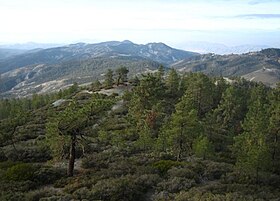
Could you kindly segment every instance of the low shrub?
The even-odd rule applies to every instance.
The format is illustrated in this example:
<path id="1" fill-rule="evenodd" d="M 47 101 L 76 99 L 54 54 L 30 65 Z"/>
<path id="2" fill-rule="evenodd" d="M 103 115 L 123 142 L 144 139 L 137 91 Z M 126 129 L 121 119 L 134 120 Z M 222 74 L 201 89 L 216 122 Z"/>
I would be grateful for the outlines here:
<path id="1" fill-rule="evenodd" d="M 12 147 L 6 150 L 5 153 L 6 157 L 10 160 L 12 161 L 31 162 L 45 162 L 51 159 L 51 153 L 48 147 L 44 146 L 25 147 L 19 146 L 16 151 L 13 147 L 12 149 Z"/>
<path id="2" fill-rule="evenodd" d="M 48 189 L 41 189 L 39 190 L 31 191 L 25 194 L 25 196 L 24 196 L 27 201 L 41 201 L 42 198 L 47 198 L 52 196 L 56 193 L 55 192 Z"/>
<path id="3" fill-rule="evenodd" d="M 1 193 L 0 196 L 0 200 L 3 201 L 25 201 L 24 199 L 24 195 L 23 193 L 13 192 L 10 192 L 6 193 Z"/>
<path id="4" fill-rule="evenodd" d="M 34 172 L 34 180 L 40 185 L 52 184 L 56 181 L 64 176 L 66 176 L 65 174 L 65 170 L 57 168 L 43 167 Z"/>
<path id="5" fill-rule="evenodd" d="M 8 160 L 8 159 L 5 154 L 3 150 L 0 148 L 0 162 L 2 162 Z"/>
<path id="6" fill-rule="evenodd" d="M 123 177 L 114 179 L 110 179 L 102 180 L 98 182 L 94 185 L 92 190 L 91 193 L 91 199 L 96 200 L 105 200 L 114 201 L 125 200 L 127 201 L 142 200 L 143 192 L 142 186 L 138 185 L 135 181 L 135 177 L 130 175 L 128 175 Z"/>
<path id="7" fill-rule="evenodd" d="M 189 168 L 185 167 L 173 167 L 167 171 L 167 173 L 170 178 L 175 177 L 181 177 L 190 179 L 194 179 L 197 180 L 198 176 L 198 174 Z"/>
<path id="8" fill-rule="evenodd" d="M 11 167 L 17 164 L 19 164 L 19 162 L 16 162 L 8 160 L 9 161 L 0 162 L 0 169 L 5 170 L 6 170 Z"/>
<path id="9" fill-rule="evenodd" d="M 166 175 L 167 171 L 171 168 L 175 166 L 182 166 L 183 164 L 182 162 L 167 160 L 161 160 L 159 161 L 158 161 L 152 164 L 152 167 L 154 167 L 158 173 L 162 176 Z"/>
<path id="10" fill-rule="evenodd" d="M 35 171 L 38 170 L 38 167 L 33 165 L 24 163 L 19 163 L 21 164 L 17 164 L 7 169 L 6 174 L 5 172 L 5 177 L 7 180 L 18 181 L 25 181 L 30 180 L 30 181 L 34 180 L 35 175 Z"/>
<path id="11" fill-rule="evenodd" d="M 86 169 L 94 168 L 96 169 L 107 168 L 109 163 L 112 159 L 110 154 L 108 153 L 100 152 L 102 153 L 96 153 L 89 155 L 82 159 L 82 167 Z"/>
<path id="12" fill-rule="evenodd" d="M 232 172 L 233 168 L 233 166 L 229 164 L 225 163 L 219 163 L 210 161 L 206 161 L 205 166 L 204 174 L 203 176 L 207 178 L 209 180 L 216 180 L 221 178 L 221 176 L 226 174 L 227 173 Z"/>
<path id="13" fill-rule="evenodd" d="M 3 194 L 9 194 L 9 192 L 15 193 L 18 192 L 26 192 L 31 190 L 37 187 L 35 182 L 31 181 L 15 181 L 9 180 L 11 181 L 4 180 L 2 181 L 0 181 L 0 193 Z"/>
<path id="14" fill-rule="evenodd" d="M 166 191 L 170 193 L 175 193 L 179 192 L 183 190 L 187 190 L 196 185 L 196 184 L 195 180 L 191 179 L 184 178 L 180 177 L 173 177 L 158 184 L 157 188 L 162 191 Z"/>

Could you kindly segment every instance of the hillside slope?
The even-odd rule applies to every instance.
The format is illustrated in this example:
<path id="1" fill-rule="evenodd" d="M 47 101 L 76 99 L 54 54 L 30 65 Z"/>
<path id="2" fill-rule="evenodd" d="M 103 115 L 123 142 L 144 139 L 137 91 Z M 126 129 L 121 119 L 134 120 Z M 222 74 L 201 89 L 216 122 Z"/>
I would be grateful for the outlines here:
<path id="1" fill-rule="evenodd" d="M 274 49 L 266 49 L 259 52 L 255 52 L 238 55 L 237 54 L 225 55 L 220 55 L 210 54 L 200 55 L 196 57 L 188 59 L 182 60 L 170 66 L 182 72 L 203 72 L 207 74 L 214 75 L 219 75 L 227 77 L 236 76 L 241 76 L 249 80 L 261 81 L 270 86 L 275 86 L 276 83 L 280 81 L 280 49 Z"/>
<path id="2" fill-rule="evenodd" d="M 158 68 L 160 64 L 156 62 L 138 57 L 117 57 L 113 58 L 103 57 L 93 58 L 80 61 L 78 60 L 64 62 L 57 64 L 41 64 L 24 67 L 7 72 L 2 74 L 0 89 L 1 94 L 0 97 L 20 97 L 29 95 L 33 93 L 43 93 L 55 91 L 68 86 L 75 82 L 82 84 L 92 82 L 97 79 L 101 80 L 104 79 L 104 73 L 109 69 L 113 70 L 121 66 L 127 67 L 130 71 L 129 76 L 144 72 L 148 70 L 154 70 Z"/>
<path id="3" fill-rule="evenodd" d="M 94 44 L 79 43 L 66 46 L 46 49 L 30 52 L 1 61 L 0 62 L 0 73 L 8 72 L 8 71 L 36 64 L 53 64 L 68 61 L 76 60 L 80 60 L 99 57 L 116 57 L 121 56 L 140 57 L 158 62 L 163 64 L 168 65 L 177 61 L 197 55 L 199 54 L 197 53 L 174 49 L 162 43 L 150 43 L 145 45 L 141 45 L 135 44 L 129 41 L 117 42 L 119 41 L 109 41 L 111 42 L 106 42 Z"/>

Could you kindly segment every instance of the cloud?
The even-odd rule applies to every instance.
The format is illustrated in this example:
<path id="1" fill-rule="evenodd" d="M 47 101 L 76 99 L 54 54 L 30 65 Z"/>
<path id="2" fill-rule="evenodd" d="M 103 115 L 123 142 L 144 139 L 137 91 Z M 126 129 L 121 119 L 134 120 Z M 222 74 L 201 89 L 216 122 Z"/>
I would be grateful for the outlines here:
<path id="1" fill-rule="evenodd" d="M 242 14 L 244 15 L 240 15 L 234 16 L 234 18 L 238 18 L 253 19 L 257 19 L 255 18 L 262 19 L 272 19 L 279 18 L 280 20 L 280 14 Z"/>

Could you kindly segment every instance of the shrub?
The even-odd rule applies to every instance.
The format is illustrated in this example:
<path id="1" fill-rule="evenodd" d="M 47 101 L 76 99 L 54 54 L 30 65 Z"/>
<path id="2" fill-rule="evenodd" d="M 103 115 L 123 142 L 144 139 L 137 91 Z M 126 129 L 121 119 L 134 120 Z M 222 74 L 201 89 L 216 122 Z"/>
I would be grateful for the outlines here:
<path id="1" fill-rule="evenodd" d="M 34 179 L 36 182 L 37 183 L 41 185 L 50 184 L 54 183 L 56 181 L 64 176 L 65 176 L 65 170 L 56 168 L 52 168 L 44 167 L 42 168 L 41 168 L 34 173 Z"/>
<path id="2" fill-rule="evenodd" d="M 172 193 L 180 192 L 182 190 L 187 190 L 196 185 L 196 184 L 195 180 L 191 179 L 182 178 L 178 177 L 173 177 L 158 184 L 158 188 L 162 191 L 166 191 Z"/>
<path id="3" fill-rule="evenodd" d="M 170 178 L 175 177 L 181 177 L 191 179 L 197 179 L 198 177 L 197 173 L 190 169 L 185 167 L 171 167 L 173 168 L 169 169 L 167 173 Z"/>
<path id="4" fill-rule="evenodd" d="M 25 199 L 28 201 L 40 201 L 42 197 L 43 198 L 49 197 L 55 194 L 55 192 L 53 191 L 51 191 L 47 189 L 39 189 L 41 190 L 37 190 L 29 192 L 25 194 Z"/>
<path id="5" fill-rule="evenodd" d="M 6 170 L 11 167 L 17 164 L 20 164 L 17 162 L 11 161 L 7 160 L 9 161 L 1 162 L 0 163 L 0 169 L 5 170 Z"/>
<path id="6" fill-rule="evenodd" d="M 16 181 L 22 181 L 31 180 L 31 181 L 34 179 L 35 171 L 39 168 L 33 165 L 24 163 L 19 163 L 21 164 L 17 164 L 7 169 L 6 173 L 5 174 L 5 178 L 9 180 Z"/>
<path id="7" fill-rule="evenodd" d="M 232 165 L 225 163 L 219 163 L 207 161 L 205 168 L 204 174 L 203 176 L 207 178 L 209 180 L 213 180 L 220 179 L 222 175 L 224 175 L 232 171 Z"/>
<path id="8" fill-rule="evenodd" d="M 5 154 L 3 150 L 0 148 L 0 162 L 2 162 L 8 160 L 8 159 Z"/>
<path id="9" fill-rule="evenodd" d="M 91 199 L 95 199 L 106 200 L 115 201 L 124 200 L 128 201 L 141 200 L 142 194 L 143 196 L 143 191 L 142 187 L 135 182 L 135 177 L 130 175 L 128 175 L 123 177 L 114 179 L 110 179 L 102 180 L 98 182 L 94 185 L 92 190 L 91 193 Z"/>
<path id="10" fill-rule="evenodd" d="M 161 160 L 157 162 L 156 162 L 153 164 L 152 165 L 158 172 L 161 176 L 164 176 L 170 168 L 174 167 L 175 166 L 180 166 L 184 164 L 182 162 L 167 160 Z"/>
<path id="11" fill-rule="evenodd" d="M 57 195 L 57 197 L 55 194 L 54 196 L 46 197 L 40 199 L 40 201 L 72 201 L 73 199 L 71 195 L 60 195 L 62 196 Z"/>
<path id="12" fill-rule="evenodd" d="M 103 168 L 107 168 L 109 163 L 112 159 L 110 154 L 108 153 L 102 152 L 100 153 L 95 153 L 85 157 L 85 158 L 82 159 L 82 167 L 86 169 L 93 168 L 99 169 Z"/>
<path id="13" fill-rule="evenodd" d="M 24 194 L 22 193 L 13 192 L 3 193 L 1 192 L 0 196 L 0 200 L 3 201 L 25 201 L 24 196 Z"/>
<path id="14" fill-rule="evenodd" d="M 91 192 L 88 188 L 84 187 L 78 189 L 73 193 L 73 197 L 78 200 L 89 200 L 91 197 Z"/>
<path id="15" fill-rule="evenodd" d="M 17 150 L 16 150 L 12 148 L 7 149 L 5 154 L 8 159 L 13 161 L 30 162 L 45 162 L 51 159 L 51 154 L 49 149 L 45 146 L 36 146 L 34 147 L 18 147 Z"/>
<path id="16" fill-rule="evenodd" d="M 142 187 L 142 189 L 146 191 L 147 190 L 149 190 L 155 187 L 156 185 L 161 179 L 159 176 L 160 175 L 154 174 L 145 174 L 141 175 L 135 179 L 135 181 L 138 185 Z"/>
<path id="17" fill-rule="evenodd" d="M 14 181 L 10 181 L 4 180 L 6 181 L 0 181 L 0 192 L 4 194 L 3 192 L 6 192 L 6 194 L 10 192 L 14 193 L 17 192 L 25 192 L 35 188 L 36 186 L 36 184 L 34 182 L 30 181 L 20 181 L 22 182 Z"/>

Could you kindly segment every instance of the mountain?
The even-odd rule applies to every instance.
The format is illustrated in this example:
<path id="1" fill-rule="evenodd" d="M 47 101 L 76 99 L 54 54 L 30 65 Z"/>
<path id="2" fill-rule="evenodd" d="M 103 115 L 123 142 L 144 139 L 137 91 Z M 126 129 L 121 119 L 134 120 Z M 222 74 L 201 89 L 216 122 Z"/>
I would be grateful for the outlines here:
<path id="1" fill-rule="evenodd" d="M 280 49 L 271 48 L 256 52 L 248 53 L 239 55 L 237 54 L 226 55 L 206 54 L 183 60 L 182 60 L 170 66 L 182 72 L 203 72 L 207 74 L 214 75 L 229 77 L 236 76 L 241 76 L 249 80 L 253 81 L 260 81 L 270 86 L 275 86 L 276 83 L 280 81 Z"/>
<path id="2" fill-rule="evenodd" d="M 0 60 L 2 60 L 12 56 L 18 55 L 26 52 L 26 50 L 14 49 L 10 49 L 0 48 Z"/>
<path id="3" fill-rule="evenodd" d="M 62 44 L 46 43 L 40 43 L 29 42 L 25 43 L 10 44 L 6 44 L 0 45 L 0 48 L 11 49 L 24 50 L 41 49 L 53 48 L 54 47 L 62 46 Z"/>
<path id="4" fill-rule="evenodd" d="M 47 49 L 34 49 L 22 54 L 13 56 L 0 60 L 0 97 L 20 97 L 27 96 L 33 93 L 45 93 L 60 89 L 68 86 L 75 82 L 80 84 L 89 83 L 97 79 L 102 80 L 105 72 L 109 69 L 115 70 L 121 66 L 127 67 L 130 71 L 129 76 L 131 77 L 136 74 L 146 72 L 155 71 L 162 63 L 167 68 L 174 68 L 181 72 L 203 72 L 210 75 L 229 77 L 237 76 L 241 76 L 249 80 L 262 82 L 269 86 L 274 87 L 280 80 L 280 49 L 265 49 L 261 51 L 242 54 L 219 55 L 213 54 L 207 54 L 201 55 L 197 53 L 180 50 L 172 48 L 162 43 L 149 43 L 145 45 L 135 44 L 129 41 L 110 41 L 96 44 L 78 43 L 65 46 Z"/>
<path id="5" fill-rule="evenodd" d="M 66 87 L 76 82 L 81 83 L 89 83 L 97 79 L 101 80 L 104 79 L 104 73 L 109 69 L 115 70 L 117 68 L 121 66 L 126 66 L 129 70 L 129 77 L 146 71 L 155 70 L 161 65 L 157 62 L 138 57 L 118 56 L 120 57 L 99 57 L 80 60 L 73 60 L 55 64 L 37 64 L 16 69 L 2 74 L 0 81 L 0 97 L 20 97 L 27 96 L 33 93 L 44 93 L 58 90 Z"/>
<path id="6" fill-rule="evenodd" d="M 141 45 L 135 44 L 129 41 L 117 42 L 119 41 L 109 41 L 111 42 L 106 42 L 94 44 L 79 43 L 66 46 L 46 49 L 30 52 L 4 60 L 0 61 L 0 73 L 3 73 L 12 70 L 27 66 L 38 64 L 54 64 L 56 63 L 79 59 L 81 60 L 86 59 L 100 57 L 114 57 L 123 56 L 140 57 L 158 62 L 165 65 L 168 65 L 177 61 L 197 55 L 199 54 L 197 53 L 174 49 L 162 43 L 150 43 L 145 45 Z"/>
<path id="7" fill-rule="evenodd" d="M 192 51 L 202 53 L 200 54 L 213 53 L 222 55 L 229 54 L 239 54 L 251 52 L 260 51 L 263 49 L 269 48 L 269 46 L 263 45 L 254 45 L 246 44 L 248 45 L 231 46 L 227 46 L 223 44 L 218 43 L 200 42 L 186 42 L 188 43 L 180 44 L 180 46 L 182 49 L 186 49 Z"/>

